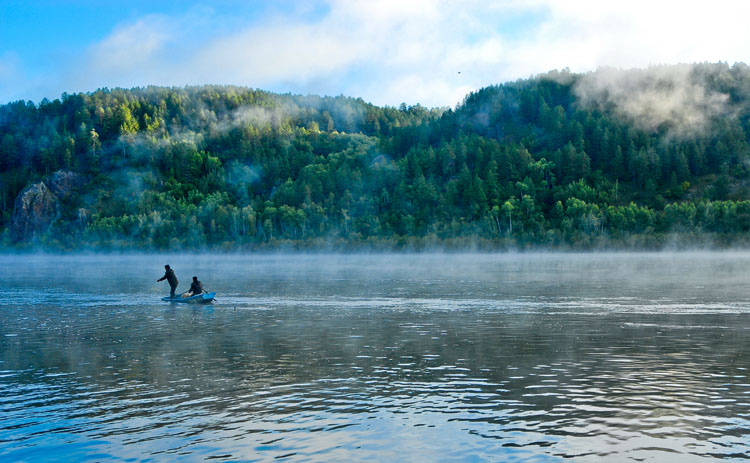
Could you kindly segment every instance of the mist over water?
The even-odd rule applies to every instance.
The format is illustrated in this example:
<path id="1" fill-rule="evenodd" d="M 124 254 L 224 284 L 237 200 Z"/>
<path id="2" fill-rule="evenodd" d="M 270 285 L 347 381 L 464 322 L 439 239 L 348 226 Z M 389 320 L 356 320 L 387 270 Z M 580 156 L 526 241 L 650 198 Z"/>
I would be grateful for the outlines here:
<path id="1" fill-rule="evenodd" d="M 750 461 L 750 253 L 668 254 L 262 255 L 155 256 L 151 255 L 0 256 L 0 274 L 7 290 L 0 312 L 0 461 L 503 461 Z M 158 299 L 169 292 L 165 282 L 155 284 L 167 262 L 175 269 L 183 292 L 195 274 L 218 299 L 210 306 L 167 304 Z"/>

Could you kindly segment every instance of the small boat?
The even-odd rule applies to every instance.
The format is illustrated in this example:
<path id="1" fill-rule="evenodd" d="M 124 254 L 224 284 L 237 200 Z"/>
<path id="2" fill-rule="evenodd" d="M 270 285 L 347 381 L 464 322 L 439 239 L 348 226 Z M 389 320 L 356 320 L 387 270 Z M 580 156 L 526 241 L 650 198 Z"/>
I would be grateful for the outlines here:
<path id="1" fill-rule="evenodd" d="M 169 297 L 164 297 L 160 300 L 168 302 L 191 303 L 210 303 L 214 300 L 216 292 L 210 292 L 196 295 L 188 297 L 177 296 L 173 298 Z"/>

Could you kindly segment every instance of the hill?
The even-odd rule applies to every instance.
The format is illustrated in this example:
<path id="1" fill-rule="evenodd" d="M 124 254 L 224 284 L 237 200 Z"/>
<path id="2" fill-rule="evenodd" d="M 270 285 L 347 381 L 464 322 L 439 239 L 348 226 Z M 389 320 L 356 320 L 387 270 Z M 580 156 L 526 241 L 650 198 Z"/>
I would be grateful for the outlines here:
<path id="1" fill-rule="evenodd" d="M 585 75 L 559 71 L 473 91 L 456 109 L 431 109 L 420 106 L 378 107 L 355 98 L 284 95 L 230 86 L 117 89 L 66 95 L 53 101 L 15 102 L 0 106 L 0 228 L 5 247 L 152 249 L 249 249 L 285 246 L 301 248 L 390 248 L 432 246 L 497 248 L 534 247 L 588 248 L 710 244 L 729 246 L 750 242 L 750 144 L 750 66 L 705 63 L 654 67 L 640 70 L 602 69 Z"/>

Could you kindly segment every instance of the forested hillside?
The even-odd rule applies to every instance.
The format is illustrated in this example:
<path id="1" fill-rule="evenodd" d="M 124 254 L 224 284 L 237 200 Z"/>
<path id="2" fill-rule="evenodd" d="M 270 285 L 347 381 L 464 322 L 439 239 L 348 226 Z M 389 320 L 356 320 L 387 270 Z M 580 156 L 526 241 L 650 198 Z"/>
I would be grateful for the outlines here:
<path id="1" fill-rule="evenodd" d="M 462 247 L 501 248 L 556 247 L 573 248 L 690 245 L 740 245 L 750 243 L 750 67 L 720 63 L 653 67 L 645 70 L 602 70 L 588 74 L 557 72 L 481 89 L 469 95 L 454 109 L 430 109 L 419 106 L 378 107 L 355 98 L 284 95 L 230 86 L 119 89 L 64 95 L 53 101 L 8 103 L 0 107 L 0 227 L 3 245 L 11 247 L 161 249 L 343 248 Z"/>

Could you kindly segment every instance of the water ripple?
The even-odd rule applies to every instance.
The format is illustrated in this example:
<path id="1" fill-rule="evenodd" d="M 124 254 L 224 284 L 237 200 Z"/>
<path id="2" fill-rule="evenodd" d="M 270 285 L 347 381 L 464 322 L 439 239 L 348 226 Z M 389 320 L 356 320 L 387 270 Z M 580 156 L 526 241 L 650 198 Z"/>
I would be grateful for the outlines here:
<path id="1" fill-rule="evenodd" d="M 89 276 L 95 285 L 77 285 L 34 260 L 34 271 L 50 281 L 49 288 L 37 288 L 9 274 L 1 276 L 14 282 L 0 314 L 0 461 L 364 461 L 681 461 L 750 460 L 749 301 L 733 288 L 745 260 L 727 268 L 700 262 L 730 282 L 713 291 L 696 270 L 687 273 L 687 282 L 649 270 L 649 265 L 631 264 L 646 276 L 618 287 L 608 284 L 623 273 L 616 261 L 566 261 L 554 256 L 547 260 L 518 263 L 480 258 L 474 263 L 461 262 L 462 284 L 431 267 L 418 272 L 378 265 L 323 267 L 319 277 L 286 262 L 270 273 L 230 256 L 221 271 L 249 277 L 223 289 L 214 306 L 177 307 L 160 302 L 157 290 L 135 294 L 124 289 L 117 278 Z M 124 275 L 133 277 L 148 261 L 128 257 L 122 264 Z M 574 283 L 570 268 L 590 281 Z M 217 261 L 196 272 L 210 276 Z M 86 262 L 100 271 L 99 259 Z M 479 264 L 483 272 L 468 272 Z"/>

